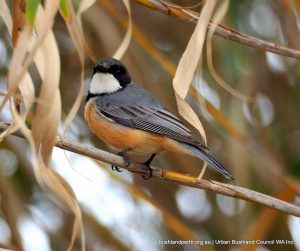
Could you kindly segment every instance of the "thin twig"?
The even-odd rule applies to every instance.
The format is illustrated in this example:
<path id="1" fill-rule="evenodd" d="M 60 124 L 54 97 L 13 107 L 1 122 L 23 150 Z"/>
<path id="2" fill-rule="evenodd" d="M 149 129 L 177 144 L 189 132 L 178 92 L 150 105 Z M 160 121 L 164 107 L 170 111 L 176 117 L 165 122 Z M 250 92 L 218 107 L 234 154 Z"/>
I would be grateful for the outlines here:
<path id="1" fill-rule="evenodd" d="M 215 34 L 223 38 L 241 43 L 255 48 L 285 56 L 295 58 L 300 58 L 300 50 L 293 49 L 280 45 L 260 39 L 244 34 L 224 25 L 220 24 L 216 27 Z M 196 23 L 198 19 L 198 13 L 191 10 L 189 10 L 184 7 L 159 0 L 131 0 L 137 3 L 170 16 L 194 23 Z M 212 24 L 210 21 L 208 28 L 211 28 Z"/>
<path id="2" fill-rule="evenodd" d="M 227 196 L 253 202 L 288 214 L 300 217 L 300 207 L 292 204 L 272 197 L 252 190 L 237 186 L 210 180 L 204 180 L 206 179 L 199 180 L 195 177 L 190 175 L 175 172 L 152 166 L 153 172 L 153 177 L 154 177 L 170 181 L 187 186 L 210 191 Z M 119 156 L 90 146 L 79 144 L 64 138 L 59 138 L 55 146 L 63 149 L 89 157 L 126 169 L 131 172 L 146 175 L 148 174 L 148 170 L 145 165 L 132 162 L 129 166 L 123 158 Z M 6 130 L 9 125 L 0 122 L 0 132 Z M 20 132 L 15 132 L 15 136 L 23 137 Z"/>

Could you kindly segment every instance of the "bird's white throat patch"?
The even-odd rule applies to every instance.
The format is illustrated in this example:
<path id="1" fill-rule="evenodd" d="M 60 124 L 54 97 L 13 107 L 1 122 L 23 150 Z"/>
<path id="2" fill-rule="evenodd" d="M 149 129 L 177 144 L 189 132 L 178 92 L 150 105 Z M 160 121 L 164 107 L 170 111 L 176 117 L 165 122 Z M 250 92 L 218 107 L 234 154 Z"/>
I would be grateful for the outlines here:
<path id="1" fill-rule="evenodd" d="M 95 73 L 91 81 L 90 88 L 90 92 L 93 94 L 97 94 L 112 93 L 122 88 L 119 82 L 112 74 L 106 73 Z"/>

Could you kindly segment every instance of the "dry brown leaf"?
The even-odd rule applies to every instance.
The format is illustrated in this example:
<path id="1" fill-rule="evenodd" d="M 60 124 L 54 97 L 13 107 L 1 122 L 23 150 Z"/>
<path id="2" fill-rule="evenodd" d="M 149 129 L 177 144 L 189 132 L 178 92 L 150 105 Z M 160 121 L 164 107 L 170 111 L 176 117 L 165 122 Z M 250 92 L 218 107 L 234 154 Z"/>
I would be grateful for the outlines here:
<path id="1" fill-rule="evenodd" d="M 83 83 L 84 71 L 83 73 L 84 67 L 84 36 L 82 28 L 80 19 L 81 17 L 79 14 L 78 17 L 75 13 L 73 5 L 70 1 L 69 4 L 71 16 L 70 20 L 65 19 L 65 21 L 74 44 L 76 49 L 79 56 L 81 66 L 80 77 L 80 86 L 77 97 L 76 98 L 72 107 L 65 120 L 64 129 L 64 133 L 65 133 L 72 121 L 76 115 L 81 104 L 83 95 Z"/>
<path id="2" fill-rule="evenodd" d="M 47 103 L 51 104 L 50 106 L 40 103 L 38 104 L 32 124 L 33 133 L 35 142 L 37 143 L 36 148 L 38 148 L 38 144 L 41 143 L 43 159 L 47 165 L 49 163 L 53 147 L 57 139 L 58 129 L 61 117 L 61 101 L 59 89 L 60 71 L 60 62 L 59 53 L 53 32 L 50 30 L 42 45 L 40 47 L 40 53 L 37 53 L 36 59 L 39 64 L 38 69 L 44 82 L 43 82 L 40 94 L 40 99 Z M 60 197 L 63 201 L 73 213 L 75 217 L 71 241 L 68 250 L 71 250 L 77 237 L 77 236 L 81 228 L 82 246 L 83 251 L 85 247 L 84 235 L 82 225 L 82 218 L 80 209 L 72 190 L 63 179 L 50 168 L 38 168 L 43 184 L 45 183 L 58 197 Z M 37 29 L 37 33 L 39 36 L 41 30 L 46 26 L 38 26 L 42 21 L 45 14 L 41 8 L 39 8 L 36 19 Z"/>
<path id="3" fill-rule="evenodd" d="M 12 19 L 9 8 L 7 5 L 6 1 L 0 1 L 0 15 L 2 18 L 9 32 L 10 36 L 12 36 Z"/>
<path id="4" fill-rule="evenodd" d="M 24 124 L 26 118 L 31 108 L 34 98 L 34 90 L 32 81 L 28 73 L 24 69 L 21 63 L 24 58 L 26 54 L 26 49 L 23 44 L 29 44 L 27 42 L 30 38 L 30 29 L 27 27 L 25 27 L 18 40 L 18 43 L 14 50 L 13 57 L 10 68 L 8 74 L 7 86 L 8 90 L 6 95 L 4 98 L 0 110 L 4 106 L 7 101 L 18 88 L 22 91 L 26 90 L 24 94 L 21 92 L 21 96 L 25 95 L 24 99 L 25 109 L 20 114 Z M 20 128 L 13 120 L 9 128 L 0 135 L 1 140 L 6 136 L 14 132 Z M 21 72 L 24 71 L 24 75 L 16 82 L 17 72 Z M 15 108 L 14 99 L 10 101 L 10 106 L 11 110 Z"/>
<path id="5" fill-rule="evenodd" d="M 34 171 L 35 175 L 40 186 L 47 192 L 49 187 L 52 192 L 61 198 L 75 216 L 75 220 L 73 230 L 71 241 L 68 250 L 72 250 L 76 237 L 80 230 L 83 231 L 82 224 L 82 217 L 80 208 L 77 202 L 73 192 L 71 188 L 65 180 L 58 174 L 50 168 L 46 168 L 46 167 L 43 163 L 39 161 L 38 156 L 36 151 L 32 151 L 32 156 Z M 21 131 L 28 141 L 31 147 L 31 149 L 35 149 L 35 144 L 32 135 L 32 131 L 25 127 L 21 118 L 17 112 L 13 111 L 13 116 L 15 119 L 15 123 L 20 126 Z M 83 245 L 82 250 L 85 250 L 85 247 Z M 82 236 L 84 236 L 83 233 L 82 231 Z"/>
<path id="6" fill-rule="evenodd" d="M 25 24 L 25 26 L 20 35 L 17 42 L 13 55 L 8 76 L 8 91 L 7 95 L 3 100 L 0 106 L 0 111 L 2 110 L 9 97 L 16 91 L 20 81 L 24 76 L 27 69 L 30 65 L 39 47 L 43 41 L 49 30 L 53 25 L 55 15 L 59 4 L 59 0 L 49 0 L 45 2 L 45 9 L 46 9 L 44 18 L 41 24 L 41 33 L 37 40 L 36 38 L 35 44 L 32 49 L 30 53 L 27 54 L 27 48 L 28 44 L 27 44 L 30 39 L 32 30 L 29 24 Z"/>
<path id="7" fill-rule="evenodd" d="M 32 129 L 33 135 L 37 149 L 37 152 L 41 144 L 42 152 L 42 156 L 46 165 L 47 165 L 51 157 L 52 150 L 56 140 L 59 125 L 61 117 L 61 102 L 59 90 L 60 72 L 60 63 L 59 52 L 53 32 L 50 30 L 39 49 L 40 53 L 36 53 L 37 57 L 37 67 L 43 81 L 42 84 L 39 99 L 51 105 L 46 105 L 42 103 L 38 103 L 36 109 L 32 122 Z M 45 15 L 41 7 L 37 10 L 36 22 L 37 26 L 37 35 L 39 36 L 41 27 L 38 27 L 38 23 L 42 23 L 44 15 Z"/>
<path id="8" fill-rule="evenodd" d="M 25 24 L 25 10 L 26 4 L 25 0 L 15 0 L 14 2 L 13 0 L 12 13 L 13 22 L 12 37 L 12 42 L 13 46 L 15 46 L 17 42 L 20 33 L 23 29 Z M 13 94 L 13 102 L 18 112 L 20 113 L 21 108 L 22 98 L 21 92 L 18 87 L 15 92 Z"/>
<path id="9" fill-rule="evenodd" d="M 25 58 L 27 50 L 27 43 L 30 39 L 31 34 L 31 30 L 29 26 L 26 26 L 22 32 L 19 38 L 16 46 L 14 49 L 13 55 L 11 61 L 10 68 L 8 73 L 7 82 L 7 87 L 8 89 L 7 94 L 2 101 L 0 107 L 0 111 L 1 111 L 8 100 L 17 89 L 21 79 L 24 77 L 25 71 L 23 66 L 22 65 L 23 61 Z"/>
<path id="10" fill-rule="evenodd" d="M 48 186 L 54 194 L 61 198 L 68 208 L 75 216 L 71 240 L 68 249 L 71 251 L 73 247 L 78 234 L 81 229 L 82 233 L 82 237 L 84 238 L 83 228 L 82 223 L 82 215 L 81 210 L 72 189 L 69 184 L 65 181 L 63 177 L 56 173 L 53 169 L 44 167 L 39 164 L 39 173 L 41 174 L 43 183 L 42 182 L 43 187 Z M 82 249 L 83 251 L 85 250 L 85 246 L 83 244 Z M 84 240 L 81 241 L 84 243 Z"/>
<path id="11" fill-rule="evenodd" d="M 97 0 L 82 0 L 80 3 L 77 13 L 78 18 L 79 16 L 79 21 L 81 21 L 80 17 L 82 14 L 84 12 L 92 6 L 96 1 Z"/>
<path id="12" fill-rule="evenodd" d="M 13 46 L 15 46 L 19 36 L 20 30 L 21 32 L 24 27 L 25 21 L 25 8 L 26 4 L 25 0 L 17 0 L 13 1 L 12 12 L 13 10 L 13 21 L 12 40 Z"/>
<path id="13" fill-rule="evenodd" d="M 13 73 L 9 70 L 9 80 L 13 83 L 11 88 L 9 88 L 9 95 L 14 91 L 15 91 L 19 82 L 23 77 L 27 69 L 32 62 L 38 49 L 47 35 L 49 31 L 52 27 L 54 22 L 54 18 L 56 13 L 58 9 L 59 1 L 57 0 L 49 0 L 45 2 L 45 16 L 43 17 L 43 21 L 40 25 L 40 31 L 39 35 L 35 41 L 34 45 L 28 54 L 26 48 L 28 44 L 27 44 L 30 39 L 32 30 L 28 23 L 25 27 L 20 36 L 17 43 L 17 47 L 14 51 L 13 59 L 12 59 L 11 67 L 15 72 Z M 22 36 L 24 36 L 27 35 L 28 37 L 20 42 Z M 21 50 L 20 48 L 22 45 L 26 49 Z M 0 111 L 2 108 L 1 104 Z M 18 47 L 20 49 L 17 51 Z M 4 104 L 6 101 L 4 99 Z M 15 61 L 14 59 L 15 55 Z"/>
<path id="14" fill-rule="evenodd" d="M 120 59 L 122 58 L 129 46 L 132 35 L 132 22 L 131 11 L 130 7 L 129 0 L 122 0 L 125 6 L 128 13 L 128 25 L 127 30 L 122 42 L 121 43 L 117 50 L 113 56 L 113 58 Z"/>
<path id="15" fill-rule="evenodd" d="M 20 117 L 24 124 L 25 121 L 34 101 L 34 97 L 35 93 L 32 80 L 29 74 L 26 72 L 23 79 L 21 79 L 19 86 L 19 87 L 21 91 L 24 104 L 24 110 L 20 112 Z M 3 131 L 0 135 L 0 141 L 2 141 L 4 137 L 5 137 L 15 132 L 20 128 L 18 124 L 16 124 L 14 120 L 12 121 L 11 121 L 10 125 L 7 130 Z M 11 110 L 15 110 L 15 106 L 13 102 L 11 100 L 10 104 L 10 108 Z"/>
<path id="16" fill-rule="evenodd" d="M 21 111 L 24 122 L 32 106 L 34 99 L 34 89 L 33 84 L 31 78 L 27 72 L 26 72 L 23 79 L 21 79 L 19 86 L 20 89 L 23 97 L 24 105 L 24 110 L 22 113 Z M 10 35 L 11 37 L 12 35 L 12 18 L 8 7 L 5 1 L 0 1 L 0 14 L 5 24 Z M 18 130 L 18 128 L 15 123 L 11 123 L 10 127 L 7 130 L 0 134 L 0 140 L 2 140 L 5 136 L 10 134 Z"/>
<path id="17" fill-rule="evenodd" d="M 6 96 L 6 101 L 16 88 L 20 87 L 21 92 L 25 106 L 25 111 L 20 114 L 16 112 L 13 102 L 10 103 L 11 112 L 14 120 L 14 129 L 19 128 L 27 139 L 32 150 L 33 168 L 35 175 L 40 186 L 47 191 L 49 187 L 68 207 L 75 215 L 74 227 L 70 245 L 68 250 L 72 249 L 76 238 L 81 228 L 82 238 L 82 250 L 84 250 L 84 239 L 81 214 L 80 209 L 72 190 L 62 178 L 51 169 L 46 167 L 38 158 L 37 146 L 36 146 L 31 132 L 25 125 L 25 119 L 34 99 L 34 90 L 31 78 L 27 72 L 27 68 L 23 66 L 23 61 L 27 62 L 28 67 L 31 63 L 32 59 L 34 59 L 44 84 L 47 83 L 48 85 L 44 87 L 54 95 L 47 100 L 47 95 L 41 91 L 41 99 L 37 107 L 47 107 L 47 111 L 36 118 L 44 128 L 49 130 L 49 125 L 52 130 L 47 132 L 48 136 L 42 135 L 40 141 L 45 148 L 43 150 L 43 156 L 49 156 L 53 146 L 53 141 L 56 141 L 57 128 L 60 120 L 60 94 L 58 89 L 60 68 L 57 64 L 57 60 L 52 60 L 56 56 L 59 61 L 58 52 L 53 54 L 53 44 L 56 44 L 53 34 L 49 32 L 51 29 L 57 8 L 57 1 L 47 1 L 45 4 L 48 12 L 42 15 L 43 20 L 38 23 L 42 25 L 37 30 L 37 38 L 32 39 L 32 29 L 27 24 L 21 33 L 14 51 L 8 76 L 8 93 Z M 8 12 L 4 14 L 10 32 L 11 34 L 11 26 L 10 21 L 11 17 Z M 43 124 L 45 116 L 51 118 L 53 124 Z M 51 64 L 56 65 L 58 70 L 51 68 Z M 49 89 L 49 84 L 56 86 Z M 45 61 L 50 59 L 50 63 Z M 52 41 L 48 41 L 52 37 Z M 50 53 L 55 55 L 48 55 Z M 35 131 L 34 133 L 40 134 Z"/>
<path id="18" fill-rule="evenodd" d="M 80 15 L 76 16 L 73 5 L 71 1 L 69 1 L 69 7 L 71 18 L 70 20 L 65 19 L 66 24 L 76 49 L 79 56 L 81 66 L 80 77 L 80 88 L 78 94 L 72 107 L 65 121 L 64 130 L 64 134 L 65 132 L 76 115 L 81 103 L 83 95 L 83 83 L 84 71 L 83 73 L 84 65 L 84 36 L 80 20 Z M 71 243 L 68 250 L 71 250 L 79 230 L 81 229 L 81 236 L 82 250 L 85 250 L 85 239 L 84 232 L 82 224 L 81 213 L 80 209 L 77 203 L 76 204 L 76 210 L 73 212 L 75 216 L 75 220 L 72 234 L 72 238 Z"/>
<path id="19" fill-rule="evenodd" d="M 35 27 L 37 28 L 38 35 L 30 54 L 29 54 L 24 63 L 24 68 L 26 68 L 27 69 L 32 62 L 34 58 L 37 51 L 41 45 L 48 34 L 48 32 L 52 29 L 54 22 L 55 16 L 58 10 L 60 0 L 47 0 L 44 5 L 45 7 L 44 15 L 43 17 L 43 21 L 38 23 L 34 22 L 39 26 Z"/>
<path id="20" fill-rule="evenodd" d="M 215 0 L 211 0 L 205 2 L 204 6 L 201 11 L 196 27 L 182 56 L 178 65 L 173 82 L 173 87 L 175 91 L 176 98 L 179 114 L 197 129 L 203 139 L 205 144 L 207 144 L 206 134 L 202 125 L 197 115 L 185 100 L 186 97 L 191 84 L 192 79 L 199 61 L 202 52 L 208 24 L 217 1 Z M 200 179 L 201 179 L 205 171 L 207 165 L 208 164 L 204 163 L 203 167 L 198 177 Z"/>
<path id="21" fill-rule="evenodd" d="M 81 16 L 83 13 L 84 12 L 92 6 L 96 1 L 97 0 L 82 0 L 80 3 L 77 13 L 77 18 L 79 22 L 81 27 L 82 27 L 82 23 Z M 96 54 L 95 54 L 87 43 L 85 39 L 84 38 L 84 43 L 85 53 L 90 59 L 91 61 L 95 63 L 97 61 L 97 57 Z"/>
<path id="22" fill-rule="evenodd" d="M 248 102 L 253 102 L 257 99 L 255 97 L 251 97 L 240 93 L 234 89 L 225 81 L 223 79 L 216 71 L 213 65 L 212 58 L 212 38 L 217 26 L 222 20 L 226 14 L 228 10 L 229 6 L 229 0 L 224 0 L 221 5 L 216 12 L 213 18 L 213 20 L 211 24 L 211 29 L 208 31 L 207 38 L 206 48 L 207 52 L 207 62 L 209 70 L 212 75 L 217 82 L 227 91 L 235 97 L 243 101 Z"/>
<path id="23" fill-rule="evenodd" d="M 197 24 L 194 31 L 184 52 L 179 62 L 173 81 L 173 86 L 175 91 L 180 98 L 184 100 L 187 95 L 189 88 L 193 78 L 199 59 L 203 49 L 203 46 L 209 21 L 216 4 L 217 0 L 209 0 L 211 1 L 206 1 L 204 6 L 201 11 Z"/>
<path id="24" fill-rule="evenodd" d="M 176 94 L 176 98 L 178 106 L 179 112 L 181 116 L 198 129 L 206 145 L 206 138 L 205 134 L 204 129 L 200 121 L 196 115 L 185 101 L 185 97 L 186 97 L 191 84 L 192 79 L 202 52 L 205 37 L 208 24 L 217 0 L 212 1 L 206 1 L 206 2 L 202 10 L 197 24 L 194 32 L 191 37 L 186 49 L 181 58 L 173 80 L 173 86 Z"/>

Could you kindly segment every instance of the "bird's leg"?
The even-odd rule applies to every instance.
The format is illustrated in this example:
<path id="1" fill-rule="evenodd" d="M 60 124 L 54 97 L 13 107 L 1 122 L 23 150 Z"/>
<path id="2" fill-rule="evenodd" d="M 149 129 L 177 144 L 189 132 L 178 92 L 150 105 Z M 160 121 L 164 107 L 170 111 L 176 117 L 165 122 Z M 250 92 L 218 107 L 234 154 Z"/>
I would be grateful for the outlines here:
<path id="1" fill-rule="evenodd" d="M 152 177 L 152 170 L 150 166 L 150 165 L 152 161 L 156 155 L 156 153 L 155 153 L 151 155 L 149 159 L 145 162 L 143 163 L 147 168 L 149 172 L 149 175 L 147 176 L 143 176 L 145 175 L 141 176 L 146 180 L 147 180 Z"/>
<path id="2" fill-rule="evenodd" d="M 128 167 L 130 164 L 130 160 L 124 156 L 126 154 L 131 151 L 133 150 L 131 148 L 127 148 L 117 153 L 118 156 L 123 157 L 124 160 L 127 164 Z M 118 167 L 114 165 L 111 165 L 111 169 L 114 171 L 121 172 L 123 171 Z"/>

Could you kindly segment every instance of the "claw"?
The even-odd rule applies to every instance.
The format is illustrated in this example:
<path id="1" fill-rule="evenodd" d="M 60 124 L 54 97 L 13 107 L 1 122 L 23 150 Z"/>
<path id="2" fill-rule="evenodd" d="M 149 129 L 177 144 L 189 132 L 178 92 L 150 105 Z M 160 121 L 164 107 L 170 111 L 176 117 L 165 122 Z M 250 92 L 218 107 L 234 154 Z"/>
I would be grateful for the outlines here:
<path id="1" fill-rule="evenodd" d="M 152 154 L 150 158 L 145 162 L 143 163 L 147 168 L 149 172 L 149 174 L 147 176 L 143 175 L 142 176 L 143 179 L 147 180 L 151 178 L 152 176 L 153 171 L 151 167 L 150 166 L 150 165 L 156 154 L 155 152 L 154 154 Z"/>
<path id="2" fill-rule="evenodd" d="M 130 160 L 128 158 L 124 157 L 125 154 L 132 150 L 131 148 L 128 148 L 116 154 L 119 156 L 123 157 L 124 161 L 127 163 L 127 167 L 126 165 L 127 168 L 130 164 Z M 121 172 L 124 170 L 122 170 L 118 167 L 114 165 L 111 165 L 111 169 L 114 171 Z"/>
<path id="3" fill-rule="evenodd" d="M 111 169 L 114 171 L 121 172 L 124 170 L 122 170 L 118 167 L 114 165 L 111 165 Z"/>
<path id="4" fill-rule="evenodd" d="M 143 179 L 146 180 L 150 179 L 152 177 L 152 173 L 153 171 L 150 166 L 147 166 L 149 173 L 147 176 L 143 175 L 142 176 Z"/>

